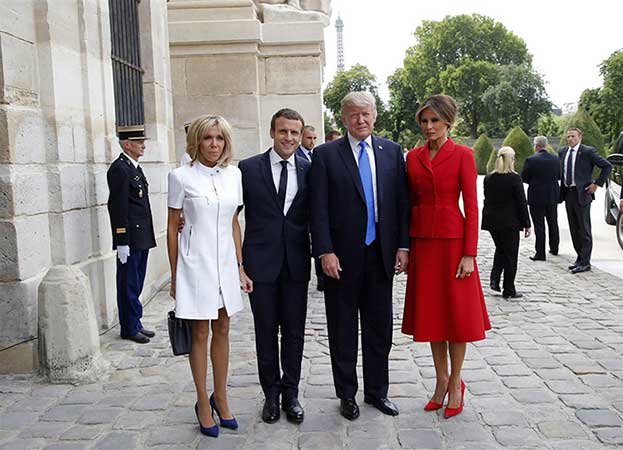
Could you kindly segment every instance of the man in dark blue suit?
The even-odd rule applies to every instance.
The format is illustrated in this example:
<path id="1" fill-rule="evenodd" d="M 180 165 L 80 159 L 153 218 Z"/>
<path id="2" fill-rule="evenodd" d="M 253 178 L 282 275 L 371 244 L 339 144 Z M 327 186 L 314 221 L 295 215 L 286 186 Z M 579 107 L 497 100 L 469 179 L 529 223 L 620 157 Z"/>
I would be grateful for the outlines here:
<path id="1" fill-rule="evenodd" d="M 375 98 L 368 92 L 351 92 L 342 101 L 342 118 L 348 130 L 347 136 L 315 148 L 311 171 L 311 225 L 314 255 L 320 258 L 325 276 L 325 302 L 333 376 L 337 396 L 340 400 L 341 414 L 351 421 L 359 417 L 359 408 L 354 398 L 358 388 L 356 368 L 357 363 L 359 315 L 360 315 L 363 360 L 364 400 L 387 415 L 398 415 L 398 409 L 387 397 L 389 381 L 388 360 L 392 342 L 392 285 L 394 273 L 406 272 L 408 260 L 408 216 L 409 208 L 404 159 L 400 146 L 392 141 L 372 136 L 376 115 Z"/>
<path id="2" fill-rule="evenodd" d="M 300 378 L 307 306 L 307 291 L 310 275 L 310 257 L 308 179 L 310 164 L 307 160 L 296 156 L 295 152 L 300 142 L 304 121 L 300 114 L 290 109 L 281 109 L 272 117 L 270 132 L 274 145 L 266 152 L 241 161 L 238 166 L 242 173 L 243 194 L 246 224 L 242 251 L 245 270 L 253 282 L 253 292 L 249 294 L 254 319 L 259 378 L 266 399 L 263 407 L 262 418 L 266 423 L 274 423 L 280 418 L 279 401 L 289 420 L 298 423 L 304 420 L 304 412 L 298 400 L 298 386 Z M 281 351 L 277 340 L 281 331 Z"/>
<path id="3" fill-rule="evenodd" d="M 558 182 L 560 178 L 560 162 L 558 156 L 547 152 L 547 138 L 543 136 L 537 136 L 534 140 L 535 154 L 526 159 L 521 175 L 524 183 L 528 184 L 528 204 L 534 225 L 535 237 L 535 255 L 530 257 L 533 261 L 546 261 L 545 248 L 545 221 L 547 221 L 547 227 L 549 231 L 549 252 L 554 255 L 558 255 L 559 245 L 559 229 L 557 221 L 557 210 L 560 187 Z"/>
<path id="4" fill-rule="evenodd" d="M 559 151 L 562 179 L 560 190 L 559 202 L 565 202 L 566 209 L 573 245 L 577 255 L 575 262 L 568 268 L 574 274 L 591 270 L 590 260 L 592 249 L 592 239 L 590 215 L 590 206 L 597 188 L 605 183 L 612 169 L 612 165 L 604 158 L 600 156 L 595 148 L 582 144 L 582 130 L 573 127 L 568 129 L 566 135 L 568 146 Z M 592 176 L 595 165 L 601 168 L 599 177 L 594 182 Z"/>
<path id="5" fill-rule="evenodd" d="M 314 127 L 310 125 L 306 125 L 303 130 L 300 146 L 297 148 L 296 155 L 308 160 L 310 162 L 312 161 L 312 157 L 313 151 L 316 145 L 317 135 Z"/>

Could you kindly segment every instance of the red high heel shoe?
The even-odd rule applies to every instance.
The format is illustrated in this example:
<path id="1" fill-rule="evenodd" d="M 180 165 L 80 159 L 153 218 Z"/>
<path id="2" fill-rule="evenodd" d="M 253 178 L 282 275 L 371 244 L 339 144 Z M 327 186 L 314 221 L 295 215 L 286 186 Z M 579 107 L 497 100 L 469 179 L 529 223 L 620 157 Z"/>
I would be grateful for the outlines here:
<path id="1" fill-rule="evenodd" d="M 446 391 L 442 400 L 442 403 L 437 403 L 431 400 L 425 405 L 424 410 L 427 411 L 435 411 L 440 409 L 443 407 L 443 403 L 448 392 Z"/>
<path id="2" fill-rule="evenodd" d="M 464 403 L 465 384 L 462 379 L 461 382 L 461 401 L 459 407 L 455 408 L 446 407 L 446 408 L 444 412 L 444 417 L 447 419 L 455 416 L 459 414 L 463 411 Z"/>

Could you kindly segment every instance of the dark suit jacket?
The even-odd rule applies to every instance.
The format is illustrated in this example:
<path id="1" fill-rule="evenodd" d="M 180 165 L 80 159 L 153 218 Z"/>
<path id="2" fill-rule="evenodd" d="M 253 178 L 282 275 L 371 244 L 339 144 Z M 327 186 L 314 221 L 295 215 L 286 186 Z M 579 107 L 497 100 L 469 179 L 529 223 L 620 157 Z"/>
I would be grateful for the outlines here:
<path id="1" fill-rule="evenodd" d="M 531 226 L 524 190 L 522 179 L 517 173 L 512 172 L 507 174 L 497 173 L 493 173 L 485 177 L 484 182 L 484 205 L 482 215 L 482 223 L 481 228 L 485 230 L 514 230 L 518 231 Z"/>
<path id="2" fill-rule="evenodd" d="M 347 136 L 331 142 L 321 145 L 314 150 L 311 174 L 311 227 L 314 256 L 318 256 L 328 253 L 335 253 L 339 259 L 342 270 L 341 278 L 352 278 L 364 271 L 365 240 L 367 219 L 367 212 L 364 193 L 357 165 Z M 409 248 L 408 224 L 409 206 L 404 159 L 401 147 L 394 142 L 372 136 L 372 145 L 375 157 L 378 210 L 377 239 L 380 245 L 384 269 L 389 277 L 393 277 L 396 252 L 398 248 Z"/>
<path id="3" fill-rule="evenodd" d="M 599 186 L 603 186 L 609 176 L 613 166 L 604 158 L 598 154 L 597 150 L 593 147 L 580 144 L 576 158 L 574 175 L 577 191 L 579 204 L 584 205 L 588 204 L 594 199 L 594 195 L 588 194 L 584 189 L 593 182 L 592 177 L 594 167 L 597 166 L 601 168 L 600 174 L 597 180 L 593 181 Z M 561 178 L 559 202 L 562 203 L 565 198 L 567 190 L 564 178 L 564 165 L 569 147 L 565 147 L 559 151 L 559 155 L 561 171 Z"/>
<path id="4" fill-rule="evenodd" d="M 127 156 L 122 153 L 111 165 L 107 172 L 107 181 L 109 189 L 109 197 L 107 205 L 111 224 L 113 240 L 113 250 L 122 245 L 127 245 L 134 250 L 145 250 L 156 246 L 150 205 L 148 195 L 148 183 L 142 171 L 137 169 Z"/>
<path id="5" fill-rule="evenodd" d="M 241 161 L 238 166 L 242 173 L 243 194 L 245 214 L 245 231 L 242 251 L 245 270 L 253 281 L 268 283 L 275 281 L 281 272 L 283 264 L 287 262 L 291 278 L 298 281 L 308 281 L 310 276 L 309 203 L 308 176 L 311 164 L 305 159 L 295 156 L 295 161 L 298 185 L 298 191 L 285 217 L 279 204 L 270 166 L 269 151 Z"/>
<path id="6" fill-rule="evenodd" d="M 311 162 L 311 160 L 312 159 L 308 158 L 306 151 L 299 146 L 296 151 L 296 155 L 308 161 L 309 162 Z"/>
<path id="7" fill-rule="evenodd" d="M 558 203 L 560 192 L 558 180 L 560 180 L 560 162 L 558 156 L 550 153 L 545 150 L 540 150 L 539 152 L 525 160 L 524 166 L 521 175 L 523 182 L 528 184 L 528 204 L 534 206 L 546 206 Z"/>

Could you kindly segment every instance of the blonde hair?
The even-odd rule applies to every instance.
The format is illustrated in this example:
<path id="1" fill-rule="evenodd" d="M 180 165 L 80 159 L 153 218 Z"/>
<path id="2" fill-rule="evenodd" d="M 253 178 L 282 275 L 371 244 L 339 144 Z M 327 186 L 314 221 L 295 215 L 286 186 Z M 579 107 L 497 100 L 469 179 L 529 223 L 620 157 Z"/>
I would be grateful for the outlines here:
<path id="1" fill-rule="evenodd" d="M 515 152 L 513 148 L 509 146 L 504 146 L 499 149 L 497 153 L 497 157 L 495 163 L 494 169 L 492 173 L 501 173 L 505 174 L 514 172 Z"/>
<path id="2" fill-rule="evenodd" d="M 227 121 L 222 117 L 217 115 L 201 115 L 192 122 L 186 136 L 186 153 L 191 157 L 191 166 L 198 158 L 200 145 L 202 141 L 207 135 L 208 131 L 212 128 L 217 128 L 222 135 L 225 143 L 222 153 L 216 164 L 223 167 L 228 165 L 231 161 L 233 156 L 233 143 L 232 136 L 233 132 L 231 127 Z"/>

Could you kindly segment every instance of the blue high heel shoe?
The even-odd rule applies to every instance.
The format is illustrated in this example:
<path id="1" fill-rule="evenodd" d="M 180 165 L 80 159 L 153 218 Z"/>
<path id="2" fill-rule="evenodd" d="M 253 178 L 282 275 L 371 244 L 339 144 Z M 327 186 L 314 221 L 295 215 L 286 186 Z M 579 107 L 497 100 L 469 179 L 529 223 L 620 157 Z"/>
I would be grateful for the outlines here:
<path id="1" fill-rule="evenodd" d="M 204 427 L 201 423 L 199 416 L 198 405 L 196 402 L 195 407 L 195 411 L 197 419 L 198 420 L 201 433 L 207 436 L 214 437 L 214 438 L 218 437 L 219 433 L 219 429 L 218 425 L 215 424 L 214 426 L 210 427 Z M 212 410 L 211 413 L 212 415 Z"/>
<path id="2" fill-rule="evenodd" d="M 238 429 L 238 423 L 234 416 L 232 419 L 223 419 L 216 405 L 214 397 L 214 393 L 212 393 L 209 399 L 211 407 L 216 413 L 219 418 L 220 424 L 222 427 L 234 430 Z"/>

